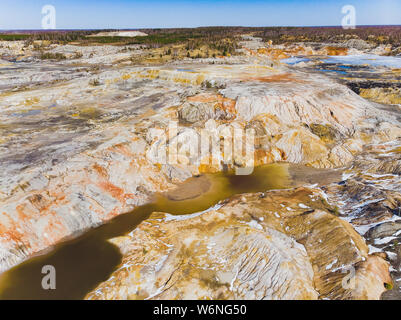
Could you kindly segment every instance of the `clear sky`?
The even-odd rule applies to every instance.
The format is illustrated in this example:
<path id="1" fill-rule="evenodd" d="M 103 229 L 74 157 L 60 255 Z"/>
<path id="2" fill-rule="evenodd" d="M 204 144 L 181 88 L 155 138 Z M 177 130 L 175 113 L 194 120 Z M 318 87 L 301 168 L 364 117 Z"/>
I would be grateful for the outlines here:
<path id="1" fill-rule="evenodd" d="M 56 8 L 56 25 L 58 29 L 142 28 L 163 27 L 187 27 L 228 25 L 235 26 L 309 26 L 340 25 L 343 17 L 340 9 L 345 5 L 354 5 L 356 9 L 357 25 L 401 24 L 401 0 L 327 0 L 323 1 L 311 0 L 249 0 L 245 1 L 231 0 L 174 0 L 170 1 L 154 0 L 32 0 L 0 0 L 0 29 L 40 29 L 42 18 L 41 10 L 44 5 L 50 4 Z"/>

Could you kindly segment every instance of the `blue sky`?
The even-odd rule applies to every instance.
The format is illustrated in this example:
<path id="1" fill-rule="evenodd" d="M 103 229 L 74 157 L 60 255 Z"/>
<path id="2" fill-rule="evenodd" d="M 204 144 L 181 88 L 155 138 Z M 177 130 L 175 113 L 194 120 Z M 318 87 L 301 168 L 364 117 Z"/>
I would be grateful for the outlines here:
<path id="1" fill-rule="evenodd" d="M 401 0 L 327 0 L 323 1 L 311 0 L 251 0 L 245 1 L 231 0 L 174 0 L 170 1 L 152 0 L 64 0 L 0 0 L 0 29 L 40 29 L 42 17 L 41 9 L 44 5 L 51 4 L 56 8 L 56 21 L 58 29 L 137 28 L 166 27 L 189 27 L 227 25 L 258 26 L 307 26 L 340 25 L 342 18 L 341 7 L 350 4 L 355 6 L 358 25 L 401 24 Z"/>

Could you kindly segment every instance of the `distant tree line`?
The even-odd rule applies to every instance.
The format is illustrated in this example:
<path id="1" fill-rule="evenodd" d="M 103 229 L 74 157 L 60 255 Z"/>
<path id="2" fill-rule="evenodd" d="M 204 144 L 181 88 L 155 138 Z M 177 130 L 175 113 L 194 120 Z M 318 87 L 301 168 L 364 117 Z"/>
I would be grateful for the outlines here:
<path id="1" fill-rule="evenodd" d="M 97 32 L 117 31 L 115 30 L 81 30 L 43 31 L 27 32 L 23 34 L 0 34 L 0 40 L 25 40 L 29 41 L 42 40 L 46 40 L 56 43 L 78 42 L 90 44 L 94 42 L 99 43 L 121 44 L 125 45 L 134 44 L 141 44 L 150 47 L 159 47 L 170 44 L 185 43 L 192 48 L 206 43 L 224 50 L 228 52 L 235 50 L 238 36 L 242 34 L 252 34 L 261 38 L 266 41 L 271 39 L 275 44 L 293 42 L 340 42 L 352 38 L 359 38 L 366 41 L 374 42 L 378 44 L 384 44 L 401 45 L 401 26 L 363 26 L 355 29 L 345 30 L 340 27 L 210 27 L 188 28 L 150 29 L 142 29 L 138 30 L 148 34 L 148 36 L 140 37 L 116 37 L 112 36 L 98 37 L 88 37 Z"/>
<path id="2" fill-rule="evenodd" d="M 341 27 L 288 27 L 266 28 L 257 32 L 257 34 L 265 40 L 271 40 L 275 43 L 298 42 L 340 42 L 352 38 L 358 38 L 367 41 L 373 42 L 377 44 L 384 44 L 401 45 L 401 26 L 364 26 L 346 30 Z"/>

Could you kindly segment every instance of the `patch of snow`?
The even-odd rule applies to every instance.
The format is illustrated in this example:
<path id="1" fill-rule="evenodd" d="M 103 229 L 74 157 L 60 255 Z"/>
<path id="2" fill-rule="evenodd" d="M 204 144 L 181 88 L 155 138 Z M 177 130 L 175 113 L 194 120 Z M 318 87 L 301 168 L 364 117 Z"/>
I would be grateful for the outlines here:
<path id="1" fill-rule="evenodd" d="M 371 254 L 377 252 L 382 252 L 382 250 L 371 245 L 368 245 L 369 249 L 369 254 Z"/>
<path id="2" fill-rule="evenodd" d="M 336 257 L 331 263 L 326 266 L 326 270 L 332 269 L 331 268 L 335 265 L 333 264 L 337 263 L 338 259 Z"/>
<path id="3" fill-rule="evenodd" d="M 289 65 L 295 65 L 302 62 L 308 62 L 311 60 L 307 58 L 297 57 L 289 57 L 291 58 L 281 59 L 280 61 Z"/>
<path id="4" fill-rule="evenodd" d="M 342 176 L 342 180 L 345 181 L 352 177 L 354 174 L 355 173 L 343 173 Z"/>
<path id="5" fill-rule="evenodd" d="M 354 226 L 355 229 L 360 235 L 364 235 L 367 231 L 373 227 L 383 223 L 386 222 L 390 222 L 394 221 L 401 220 L 401 217 L 394 215 L 393 217 L 385 221 L 381 221 L 379 222 L 366 225 L 360 226 Z M 345 217 L 349 219 L 343 219 L 348 221 L 351 219 L 347 217 Z"/>
<path id="6" fill-rule="evenodd" d="M 159 272 L 161 269 L 163 265 L 167 259 L 169 255 L 167 255 L 169 254 L 165 255 L 162 257 L 161 258 L 156 264 L 155 267 L 155 272 Z"/>
<path id="7" fill-rule="evenodd" d="M 237 266 L 236 270 L 237 269 L 235 274 L 230 284 L 230 289 L 228 290 L 233 291 L 234 285 L 234 283 L 238 276 L 239 272 L 239 268 Z"/>
<path id="8" fill-rule="evenodd" d="M 381 239 L 375 239 L 374 242 L 376 245 L 386 244 L 391 241 L 395 239 L 397 239 L 397 237 L 392 236 L 388 236 L 390 237 L 386 237 Z"/>
<path id="9" fill-rule="evenodd" d="M 89 36 L 92 37 L 103 37 L 107 36 L 112 37 L 112 36 L 121 37 L 130 37 L 147 36 L 148 34 L 138 31 L 113 31 L 109 32 L 102 32 L 92 35 Z"/>
<path id="10" fill-rule="evenodd" d="M 263 228 L 256 220 L 252 220 L 247 224 L 251 227 L 259 230 L 263 230 Z"/>
<path id="11" fill-rule="evenodd" d="M 209 250 L 213 248 L 216 244 L 215 242 L 211 242 L 213 243 L 209 243 L 207 246 L 208 251 Z"/>
<path id="12" fill-rule="evenodd" d="M 186 220 L 199 216 L 203 214 L 211 211 L 220 209 L 222 206 L 221 204 L 217 204 L 203 211 L 190 214 L 180 215 L 176 215 L 166 214 L 166 218 L 164 220 L 165 222 L 172 221 L 181 221 Z"/>
<path id="13" fill-rule="evenodd" d="M 387 256 L 392 260 L 396 260 L 397 256 L 397 254 L 393 252 L 387 251 L 386 252 Z"/>

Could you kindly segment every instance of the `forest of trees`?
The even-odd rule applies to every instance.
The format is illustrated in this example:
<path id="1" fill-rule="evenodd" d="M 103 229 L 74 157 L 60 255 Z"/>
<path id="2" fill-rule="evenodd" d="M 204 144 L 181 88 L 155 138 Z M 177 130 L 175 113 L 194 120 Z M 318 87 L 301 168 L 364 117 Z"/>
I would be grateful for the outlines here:
<path id="1" fill-rule="evenodd" d="M 262 37 L 265 40 L 271 40 L 275 43 L 296 42 L 304 41 L 321 42 L 339 42 L 354 37 L 380 44 L 380 43 L 397 45 L 401 45 L 401 26 L 365 26 L 354 29 L 346 30 L 340 27 L 211 27 L 189 28 L 153 29 L 142 29 L 138 30 L 148 34 L 148 36 L 127 38 L 128 37 L 87 37 L 95 33 L 111 31 L 113 30 L 66 30 L 50 32 L 44 31 L 26 32 L 22 34 L 12 33 L 0 33 L 0 40 L 25 40 L 29 41 L 40 40 L 48 40 L 55 43 L 81 42 L 89 44 L 94 42 L 101 43 L 111 43 L 127 45 L 130 44 L 143 44 L 152 47 L 159 47 L 167 44 L 186 43 L 190 42 L 190 46 L 202 43 L 212 43 L 217 46 L 222 45 L 222 40 L 231 39 L 233 44 L 228 50 L 235 46 L 236 37 L 241 34 L 251 33 L 256 36 Z"/>

